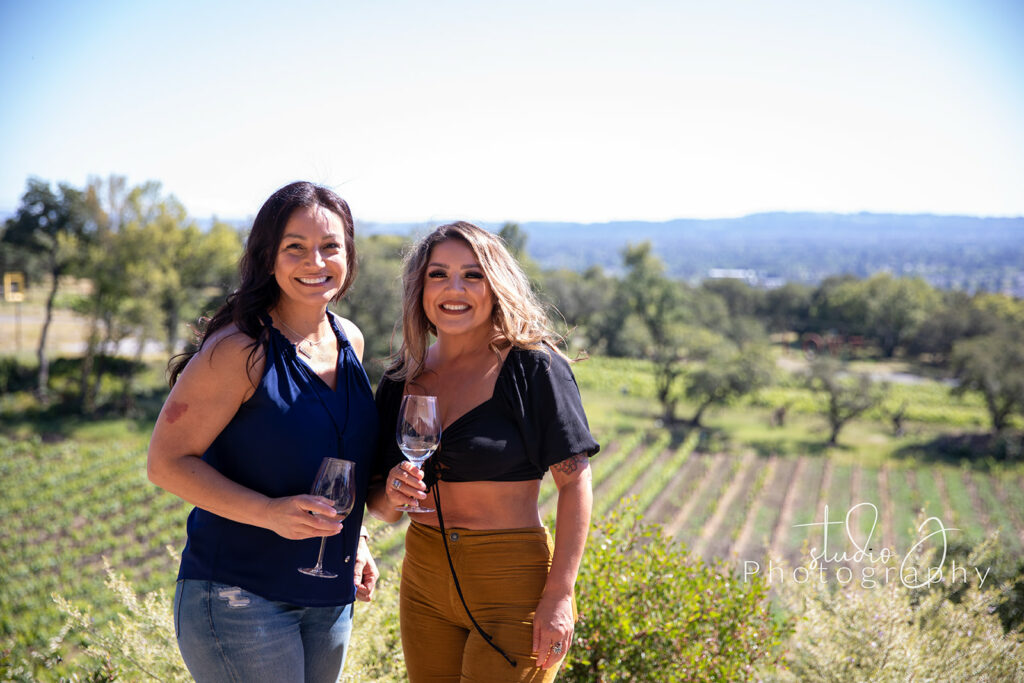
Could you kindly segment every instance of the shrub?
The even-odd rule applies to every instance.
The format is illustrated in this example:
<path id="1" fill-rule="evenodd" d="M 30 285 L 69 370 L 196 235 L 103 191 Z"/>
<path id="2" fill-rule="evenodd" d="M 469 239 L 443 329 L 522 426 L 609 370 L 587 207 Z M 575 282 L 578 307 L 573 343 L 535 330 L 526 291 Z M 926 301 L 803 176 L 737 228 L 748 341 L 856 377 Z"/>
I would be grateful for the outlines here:
<path id="1" fill-rule="evenodd" d="M 966 581 L 953 582 L 951 571 L 944 571 L 942 579 L 924 588 L 910 589 L 897 578 L 870 587 L 853 580 L 843 585 L 815 580 L 783 582 L 778 593 L 788 612 L 797 615 L 796 628 L 788 642 L 788 670 L 765 673 L 765 681 L 871 681 L 878 683 L 905 681 L 1024 681 L 1024 642 L 1019 631 L 1005 632 L 996 608 L 1007 599 L 1007 584 L 996 588 L 982 588 L 970 569 Z M 934 547 L 907 560 L 920 577 L 926 576 L 929 568 L 937 566 Z M 969 566 L 985 568 L 990 543 L 970 554 Z"/>
<path id="2" fill-rule="evenodd" d="M 722 563 L 707 565 L 663 534 L 659 525 L 645 524 L 630 500 L 593 526 L 577 582 L 580 616 L 576 627 L 575 641 L 559 680 L 585 682 L 628 681 L 736 681 L 752 678 L 756 665 L 777 662 L 781 653 L 780 642 L 788 627 L 776 621 L 770 612 L 765 582 L 759 580 L 743 583 Z"/>
<path id="3" fill-rule="evenodd" d="M 51 640 L 45 652 L 29 654 L 29 659 L 16 658 L 12 652 L 0 656 L 0 681 L 35 681 L 47 671 L 51 680 L 59 670 L 72 676 L 55 680 L 88 683 L 124 680 L 192 681 L 182 660 L 175 639 L 171 600 L 163 590 L 138 597 L 131 584 L 105 562 L 107 588 L 120 602 L 120 612 L 105 624 L 97 624 L 87 608 L 78 607 L 59 595 L 53 597 L 66 620 L 60 632 Z M 380 583 L 373 604 L 356 603 L 352 640 L 340 682 L 375 681 L 382 683 L 399 683 L 406 679 L 399 632 L 397 576 L 395 580 Z M 78 649 L 78 644 L 69 642 L 71 636 L 81 640 L 85 648 L 71 661 L 65 661 L 62 656 L 64 649 Z"/>
<path id="4" fill-rule="evenodd" d="M 84 641 L 84 662 L 77 663 L 95 676 L 95 671 L 108 670 L 114 673 L 110 680 L 132 680 L 189 681 L 191 678 L 182 660 L 176 643 L 170 597 L 162 590 L 139 597 L 125 578 L 115 573 L 104 559 L 107 576 L 106 586 L 118 599 L 124 611 L 101 626 L 95 626 L 88 611 L 75 606 L 61 596 L 53 596 L 67 620 L 61 638 L 71 630 L 77 631 Z"/>

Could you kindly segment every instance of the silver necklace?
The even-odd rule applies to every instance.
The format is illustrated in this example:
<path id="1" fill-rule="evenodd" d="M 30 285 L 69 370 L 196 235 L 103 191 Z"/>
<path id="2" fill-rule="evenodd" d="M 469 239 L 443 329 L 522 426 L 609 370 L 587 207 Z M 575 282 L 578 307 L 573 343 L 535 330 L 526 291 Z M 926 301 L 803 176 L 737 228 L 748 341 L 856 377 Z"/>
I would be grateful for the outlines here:
<path id="1" fill-rule="evenodd" d="M 279 317 L 279 320 L 284 327 L 296 335 L 300 337 L 301 341 L 296 346 L 297 351 L 308 358 L 312 358 L 311 352 L 305 351 L 302 347 L 303 342 L 314 348 L 318 347 L 329 335 L 325 335 L 315 342 L 303 336 L 287 324 L 283 319 Z"/>

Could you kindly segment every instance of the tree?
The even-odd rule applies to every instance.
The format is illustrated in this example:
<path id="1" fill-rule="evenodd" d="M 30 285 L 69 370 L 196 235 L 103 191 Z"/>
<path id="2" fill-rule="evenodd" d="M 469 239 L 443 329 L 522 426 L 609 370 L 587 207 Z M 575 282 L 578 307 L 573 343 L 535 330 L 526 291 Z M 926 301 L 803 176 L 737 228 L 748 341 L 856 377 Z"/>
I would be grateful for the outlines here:
<path id="1" fill-rule="evenodd" d="M 498 234 L 505 243 L 509 251 L 516 259 L 521 261 L 526 255 L 526 245 L 528 237 L 517 222 L 506 222 L 502 226 Z"/>
<path id="2" fill-rule="evenodd" d="M 824 332 L 833 330 L 844 335 L 851 332 L 862 333 L 866 327 L 867 312 L 866 303 L 858 291 L 859 279 L 849 274 L 826 277 L 811 294 L 808 309 L 808 331 Z"/>
<path id="3" fill-rule="evenodd" d="M 682 376 L 685 362 L 691 357 L 692 345 L 687 344 L 686 301 L 681 284 L 664 277 L 662 263 L 652 254 L 650 242 L 635 246 L 627 246 L 622 255 L 627 272 L 623 280 L 619 295 L 631 317 L 643 326 L 648 334 L 645 345 L 637 350 L 637 355 L 648 358 L 654 363 L 657 398 L 662 407 L 665 423 L 675 422 L 675 407 L 679 397 L 674 389 L 678 379 Z"/>
<path id="4" fill-rule="evenodd" d="M 724 300 L 731 316 L 751 316 L 758 310 L 762 308 L 765 295 L 764 291 L 753 288 L 743 280 L 732 278 L 707 279 L 700 285 L 701 289 L 718 295 Z"/>
<path id="5" fill-rule="evenodd" d="M 908 342 L 907 351 L 914 354 L 929 354 L 933 362 L 945 365 L 950 360 L 954 344 L 959 340 L 990 333 L 995 330 L 999 323 L 999 318 L 995 313 L 978 305 L 978 296 L 973 297 L 962 291 L 943 292 L 942 302 L 938 309 L 918 326 L 915 335 Z"/>
<path id="6" fill-rule="evenodd" d="M 992 333 L 956 342 L 953 349 L 952 361 L 956 377 L 960 383 L 953 391 L 961 394 L 969 390 L 979 391 L 984 398 L 993 430 L 998 433 L 1007 427 L 1010 416 L 1015 412 L 1024 409 L 1024 327 L 1005 324 Z"/>
<path id="7" fill-rule="evenodd" d="M 826 394 L 827 405 L 825 410 L 831 429 L 828 445 L 835 446 L 841 429 L 850 421 L 881 402 L 885 393 L 885 388 L 876 386 L 866 374 L 843 373 L 841 362 L 825 356 L 820 356 L 813 361 L 808 370 L 806 381 L 809 388 Z"/>
<path id="8" fill-rule="evenodd" d="M 613 278 L 605 275 L 600 266 L 593 266 L 582 273 L 566 269 L 544 272 L 541 288 L 542 296 L 552 304 L 553 323 L 558 330 L 564 325 L 567 329 L 568 343 L 595 353 L 609 353 L 609 342 L 617 328 L 616 312 L 613 308 L 618 282 Z"/>
<path id="9" fill-rule="evenodd" d="M 892 357 L 900 346 L 914 335 L 922 323 L 940 307 L 940 298 L 937 292 L 921 278 L 895 278 L 887 273 L 879 273 L 866 280 L 850 278 L 830 278 L 824 281 L 812 297 L 812 313 L 816 318 L 820 330 L 833 329 L 842 334 L 862 334 L 876 343 L 883 356 Z"/>
<path id="10" fill-rule="evenodd" d="M 867 301 L 867 334 L 876 340 L 884 356 L 891 359 L 898 347 L 914 334 L 921 324 L 939 308 L 940 302 L 939 294 L 921 278 L 894 278 L 886 273 L 880 273 L 863 282 Z"/>
<path id="11" fill-rule="evenodd" d="M 3 242 L 18 248 L 31 257 L 42 260 L 44 269 L 50 280 L 50 289 L 47 296 L 43 323 L 36 355 L 38 360 L 37 395 L 44 404 L 48 400 L 49 358 L 45 348 L 61 277 L 67 273 L 79 259 L 81 244 L 85 236 L 81 193 L 66 184 L 59 184 L 57 194 L 52 191 L 48 182 L 33 178 L 29 180 L 19 208 L 13 218 L 9 219 L 3 237 Z"/>
<path id="12" fill-rule="evenodd" d="M 96 410 L 98 388 L 119 345 L 129 339 L 134 345 L 134 363 L 121 363 L 123 408 L 127 413 L 132 407 L 134 375 L 147 343 L 163 337 L 170 352 L 176 350 L 183 320 L 197 319 L 204 303 L 212 299 L 222 301 L 226 290 L 233 282 L 241 241 L 236 230 L 219 222 L 204 234 L 173 196 L 163 196 L 159 182 L 147 182 L 129 189 L 123 178 L 114 176 L 105 181 L 92 179 L 83 194 L 93 237 L 78 272 L 92 282 L 91 291 L 77 303 L 77 308 L 89 318 L 89 333 L 82 365 L 79 390 L 81 409 L 86 415 Z"/>
<path id="13" fill-rule="evenodd" d="M 237 263 L 242 250 L 241 234 L 233 227 L 216 219 L 207 231 L 202 231 L 195 222 L 189 219 L 183 207 L 172 198 L 158 203 L 159 215 L 145 226 L 146 232 L 161 246 L 160 273 L 155 287 L 167 351 L 171 355 L 178 350 L 183 323 L 196 321 L 202 315 L 210 314 L 237 284 Z"/>
<path id="14" fill-rule="evenodd" d="M 516 222 L 505 222 L 499 231 L 498 235 L 505 243 L 510 252 L 520 265 L 536 291 L 542 275 L 540 267 L 527 253 L 526 246 L 529 237 Z"/>
<path id="15" fill-rule="evenodd" d="M 722 405 L 770 384 L 773 364 L 765 346 L 748 347 L 745 351 L 732 347 L 726 342 L 718 345 L 699 368 L 690 373 L 687 379 L 686 396 L 699 404 L 690 424 L 699 428 L 701 418 L 707 408 L 713 405 Z"/>
<path id="16" fill-rule="evenodd" d="M 771 332 L 806 331 L 811 303 L 812 290 L 810 286 L 797 283 L 787 283 L 782 286 L 768 291 L 762 300 L 762 307 L 758 312 L 759 317 L 764 320 L 767 327 Z"/>
<path id="17" fill-rule="evenodd" d="M 334 308 L 339 314 L 352 320 L 362 331 L 365 338 L 364 365 L 372 377 L 381 375 L 384 361 L 399 348 L 401 340 L 402 296 L 401 274 L 402 270 L 402 252 L 407 242 L 405 238 L 392 235 L 372 235 L 365 238 L 357 238 L 357 250 L 359 261 L 359 274 L 350 291 Z"/>

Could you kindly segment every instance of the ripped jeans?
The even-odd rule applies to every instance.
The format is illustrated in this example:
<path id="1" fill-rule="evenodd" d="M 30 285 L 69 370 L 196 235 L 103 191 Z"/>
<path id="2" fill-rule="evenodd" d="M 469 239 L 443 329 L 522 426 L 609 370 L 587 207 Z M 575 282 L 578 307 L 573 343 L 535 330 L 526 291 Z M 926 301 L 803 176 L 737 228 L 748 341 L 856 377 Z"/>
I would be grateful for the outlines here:
<path id="1" fill-rule="evenodd" d="M 240 682 L 335 683 L 340 676 L 352 626 L 352 605 L 320 607 L 305 607 L 269 600 L 239 588 L 215 582 L 190 580 L 178 580 L 174 600 L 175 631 L 180 651 L 190 673 L 199 683 L 236 681 Z"/>

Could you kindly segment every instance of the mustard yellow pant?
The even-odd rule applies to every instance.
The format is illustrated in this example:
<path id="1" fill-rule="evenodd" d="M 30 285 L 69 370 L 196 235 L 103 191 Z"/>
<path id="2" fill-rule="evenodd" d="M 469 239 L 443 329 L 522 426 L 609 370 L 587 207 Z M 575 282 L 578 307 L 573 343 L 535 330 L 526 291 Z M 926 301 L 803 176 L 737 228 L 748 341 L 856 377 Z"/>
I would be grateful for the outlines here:
<path id="1" fill-rule="evenodd" d="M 461 529 L 446 529 L 451 557 L 467 604 L 478 624 L 517 664 L 514 668 L 475 630 L 459 598 L 449 569 L 440 530 L 412 521 L 407 532 L 400 595 L 401 636 L 410 683 L 458 683 L 553 682 L 558 669 L 541 670 L 532 651 L 533 619 L 550 567 L 554 544 L 545 528 L 476 531 Z"/>

